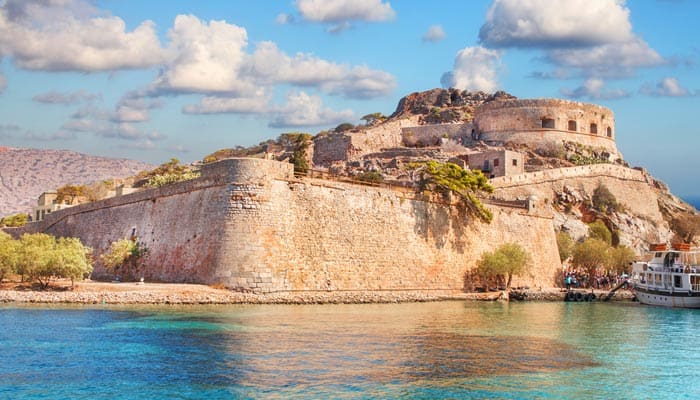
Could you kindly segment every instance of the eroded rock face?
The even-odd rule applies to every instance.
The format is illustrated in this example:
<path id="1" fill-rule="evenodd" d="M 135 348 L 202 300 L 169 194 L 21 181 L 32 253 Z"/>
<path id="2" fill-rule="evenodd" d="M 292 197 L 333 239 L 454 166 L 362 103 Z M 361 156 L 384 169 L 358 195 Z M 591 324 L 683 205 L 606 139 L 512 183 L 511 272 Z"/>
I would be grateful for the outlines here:
<path id="1" fill-rule="evenodd" d="M 462 121 L 470 121 L 473 117 L 473 109 L 484 103 L 496 100 L 509 99 L 515 99 L 515 97 L 505 92 L 500 91 L 493 94 L 489 94 L 482 92 L 476 92 L 462 91 L 454 88 L 446 89 L 437 88 L 426 91 L 413 93 L 402 98 L 399 102 L 396 110 L 391 116 L 391 118 L 398 118 L 411 115 L 423 115 L 425 123 L 442 123 Z"/>

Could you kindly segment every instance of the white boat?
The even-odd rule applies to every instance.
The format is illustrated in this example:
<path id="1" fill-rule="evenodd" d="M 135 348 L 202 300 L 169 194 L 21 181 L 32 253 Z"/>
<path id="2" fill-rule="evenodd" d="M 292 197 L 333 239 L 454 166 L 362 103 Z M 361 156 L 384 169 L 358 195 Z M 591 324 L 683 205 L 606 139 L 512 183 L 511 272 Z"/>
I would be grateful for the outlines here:
<path id="1" fill-rule="evenodd" d="M 665 245 L 652 245 L 648 261 L 633 262 L 631 279 L 636 297 L 640 303 L 657 306 L 688 308 L 700 308 L 700 250 L 690 248 L 687 244 L 676 245 L 667 250 Z"/>

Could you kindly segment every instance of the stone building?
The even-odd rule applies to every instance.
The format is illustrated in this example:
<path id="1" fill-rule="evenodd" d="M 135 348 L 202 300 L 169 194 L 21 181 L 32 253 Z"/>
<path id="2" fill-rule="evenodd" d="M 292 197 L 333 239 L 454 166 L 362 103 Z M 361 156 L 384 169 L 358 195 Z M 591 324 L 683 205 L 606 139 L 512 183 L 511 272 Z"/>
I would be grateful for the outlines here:
<path id="1" fill-rule="evenodd" d="M 518 175 L 524 173 L 524 166 L 523 155 L 518 152 L 507 150 L 495 150 L 493 151 L 469 154 L 467 157 L 468 164 L 470 169 L 481 170 L 487 177 L 492 178 L 504 176 Z"/>
<path id="2" fill-rule="evenodd" d="M 59 203 L 57 200 L 57 191 L 47 191 L 40 195 L 37 201 L 37 206 L 33 207 L 31 216 L 34 221 L 39 221 L 44 219 L 46 215 L 61 209 L 63 209 L 71 207 L 78 203 L 77 201 L 72 202 L 67 199 Z"/>

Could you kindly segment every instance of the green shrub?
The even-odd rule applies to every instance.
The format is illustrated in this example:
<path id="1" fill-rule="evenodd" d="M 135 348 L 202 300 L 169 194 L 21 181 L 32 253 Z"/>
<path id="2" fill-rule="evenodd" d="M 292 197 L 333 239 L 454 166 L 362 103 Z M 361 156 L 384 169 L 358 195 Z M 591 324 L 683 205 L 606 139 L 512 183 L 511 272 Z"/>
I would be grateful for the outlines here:
<path id="1" fill-rule="evenodd" d="M 355 179 L 360 181 L 374 183 L 379 183 L 383 182 L 384 178 L 382 174 L 380 172 L 376 171 L 368 171 L 362 173 L 355 176 Z"/>
<path id="2" fill-rule="evenodd" d="M 28 219 L 28 215 L 24 213 L 19 213 L 0 219 L 0 227 L 4 226 L 7 227 L 20 227 L 26 225 Z"/>
<path id="3" fill-rule="evenodd" d="M 527 251 L 519 245 L 515 243 L 507 243 L 502 245 L 493 252 L 489 252 L 483 253 L 478 263 L 477 273 L 482 277 L 488 280 L 495 279 L 505 281 L 506 290 L 510 287 L 513 276 L 521 275 L 527 272 L 531 262 L 531 258 Z"/>
<path id="4" fill-rule="evenodd" d="M 574 242 L 567 232 L 559 231 L 556 235 L 556 239 L 561 262 L 563 262 L 570 257 L 574 244 Z"/>
<path id="5" fill-rule="evenodd" d="M 491 211 L 484 207 L 476 196 L 477 193 L 489 193 L 493 192 L 493 188 L 481 171 L 465 169 L 454 163 L 442 163 L 433 160 L 423 163 L 413 163 L 408 166 L 423 173 L 423 178 L 420 189 L 425 190 L 435 191 L 443 193 L 453 193 L 459 195 L 469 211 L 480 219 L 485 222 L 490 222 L 493 217 Z"/>
<path id="6" fill-rule="evenodd" d="M 615 197 L 603 183 L 599 183 L 594 192 L 592 198 L 592 202 L 594 207 L 598 210 L 602 212 L 609 213 L 615 211 L 621 211 L 621 206 L 617 201 Z"/>
<path id="7" fill-rule="evenodd" d="M 600 220 L 596 220 L 588 225 L 589 229 L 589 237 L 595 239 L 601 240 L 609 245 L 613 244 L 612 243 L 612 234 L 604 222 Z"/>

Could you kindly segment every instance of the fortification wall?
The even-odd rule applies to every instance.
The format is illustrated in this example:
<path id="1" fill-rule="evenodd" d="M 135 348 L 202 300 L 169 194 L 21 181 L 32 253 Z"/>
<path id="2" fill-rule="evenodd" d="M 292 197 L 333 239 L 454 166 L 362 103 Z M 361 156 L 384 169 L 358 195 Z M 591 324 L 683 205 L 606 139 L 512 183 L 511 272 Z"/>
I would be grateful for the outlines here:
<path id="1" fill-rule="evenodd" d="M 516 279 L 513 285 L 552 286 L 554 273 L 560 266 L 551 218 L 527 214 L 524 209 L 493 207 L 494 219 L 490 225 L 475 220 L 457 207 L 415 198 L 413 194 L 389 189 L 314 181 L 291 184 L 290 212 L 287 225 L 294 245 L 288 247 L 290 257 L 277 264 L 273 275 L 286 277 L 281 286 L 285 290 L 405 290 L 409 289 L 460 290 L 465 286 L 465 273 L 474 268 L 482 253 L 509 241 L 521 243 L 534 258 L 532 275 Z"/>
<path id="2" fill-rule="evenodd" d="M 222 284 L 235 289 L 268 292 L 276 291 L 345 290 L 461 290 L 465 284 L 465 273 L 471 269 L 484 251 L 491 250 L 506 241 L 520 242 L 532 254 L 535 267 L 531 275 L 516 279 L 515 285 L 550 285 L 559 264 L 551 218 L 528 214 L 521 208 L 493 207 L 494 221 L 489 225 L 471 219 L 456 207 L 421 198 L 408 191 L 310 179 L 294 180 L 290 164 L 266 160 L 221 160 L 206 167 L 199 179 L 61 210 L 41 222 L 30 224 L 21 231 L 44 231 L 55 235 L 79 237 L 99 255 L 115 240 L 128 237 L 135 227 L 138 238 L 149 248 L 144 278 L 153 281 Z"/>
<path id="3" fill-rule="evenodd" d="M 495 178 L 490 181 L 496 190 L 497 196 L 505 199 L 524 198 L 534 195 L 542 199 L 552 200 L 555 192 L 564 192 L 568 190 L 574 190 L 591 195 L 602 182 L 617 199 L 636 215 L 643 217 L 660 224 L 664 223 L 657 202 L 658 195 L 655 191 L 653 184 L 653 178 L 642 171 L 612 164 L 596 164 L 592 165 L 555 169 Z"/>
<path id="4" fill-rule="evenodd" d="M 409 146 L 414 146 L 419 145 L 428 146 L 438 144 L 441 138 L 447 137 L 455 140 L 461 143 L 463 138 L 467 138 L 471 137 L 472 130 L 475 126 L 471 123 L 462 123 L 458 124 L 448 124 L 426 125 L 408 127 L 402 128 L 401 132 L 404 145 Z"/>

